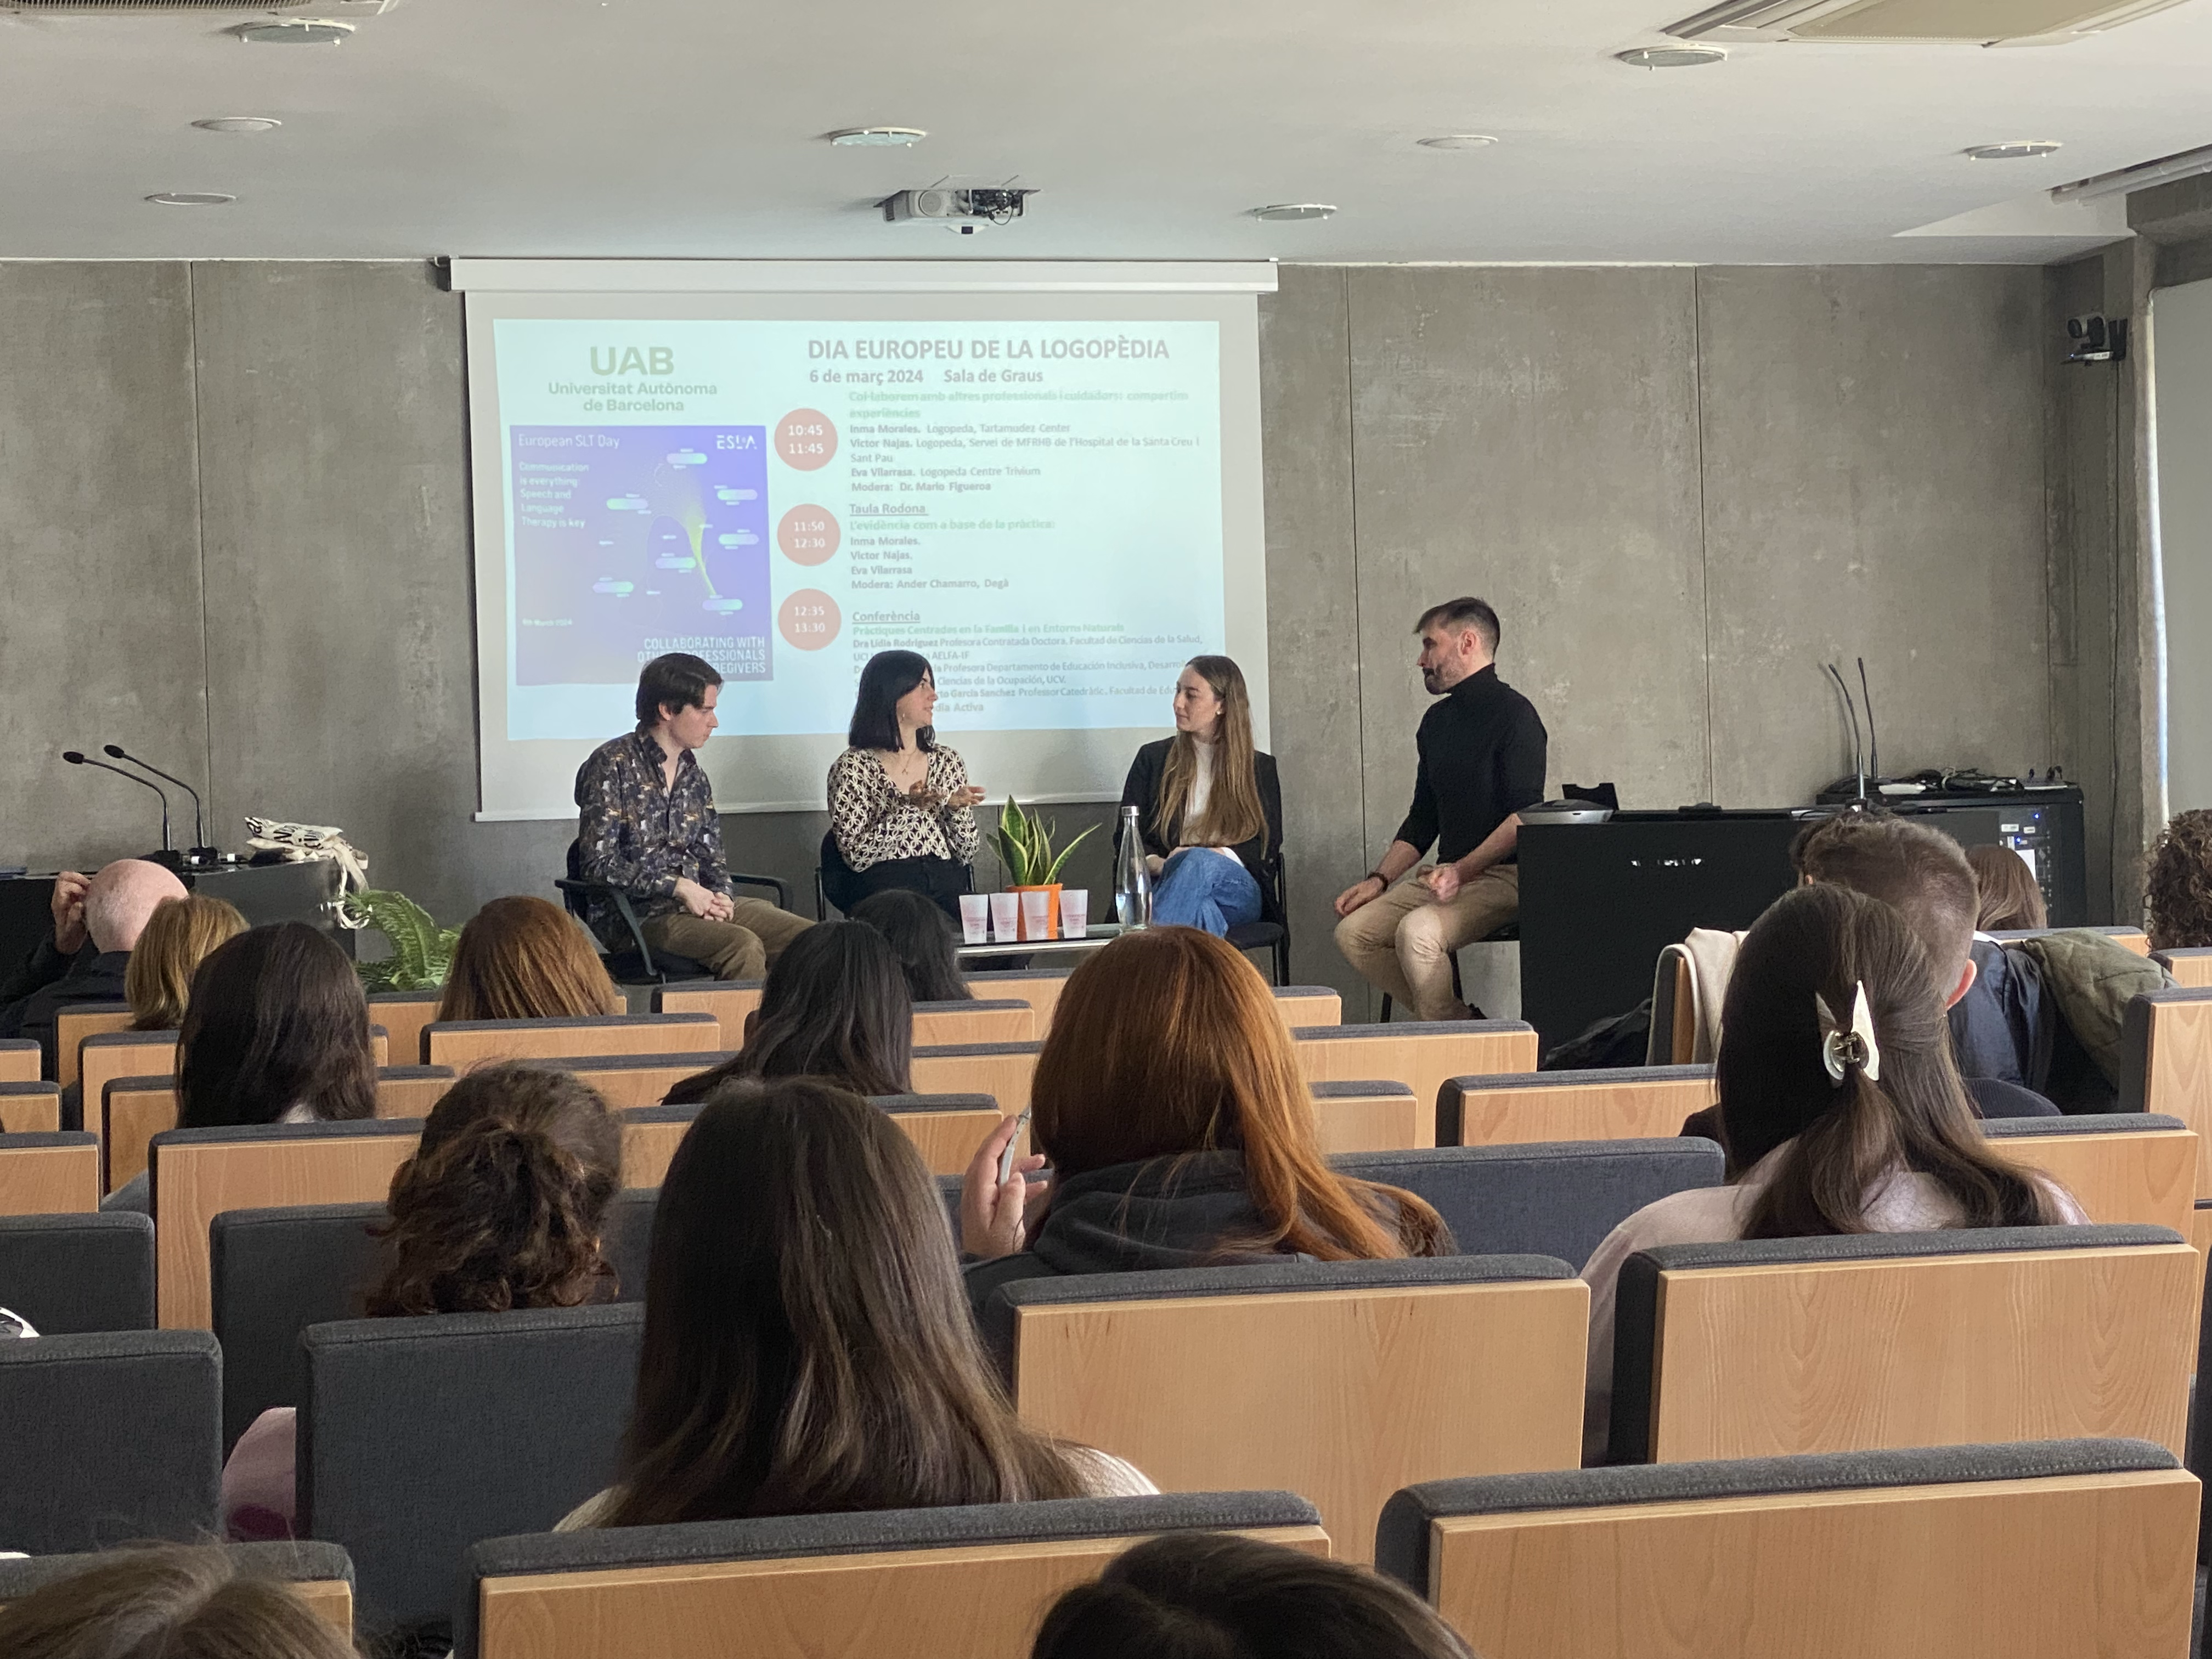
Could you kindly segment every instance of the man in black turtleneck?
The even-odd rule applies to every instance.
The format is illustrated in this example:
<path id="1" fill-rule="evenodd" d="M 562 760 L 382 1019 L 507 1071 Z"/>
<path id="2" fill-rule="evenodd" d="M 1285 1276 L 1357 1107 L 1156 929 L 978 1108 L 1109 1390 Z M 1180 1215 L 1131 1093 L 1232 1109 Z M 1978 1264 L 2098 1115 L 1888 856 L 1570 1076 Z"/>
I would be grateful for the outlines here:
<path id="1" fill-rule="evenodd" d="M 1464 1019 L 1470 1012 L 1452 989 L 1452 953 L 1515 920 L 1518 909 L 1517 813 L 1545 798 L 1547 735 L 1529 701 L 1498 678 L 1494 665 L 1500 627 L 1493 608 L 1478 598 L 1462 598 L 1431 608 L 1417 625 L 1425 688 L 1443 697 L 1425 714 L 1418 732 L 1419 763 L 1413 805 L 1376 869 L 1337 899 L 1339 950 L 1363 976 L 1422 1019 Z M 1390 885 L 1418 863 L 1433 842 L 1438 862 L 1395 889 Z"/>

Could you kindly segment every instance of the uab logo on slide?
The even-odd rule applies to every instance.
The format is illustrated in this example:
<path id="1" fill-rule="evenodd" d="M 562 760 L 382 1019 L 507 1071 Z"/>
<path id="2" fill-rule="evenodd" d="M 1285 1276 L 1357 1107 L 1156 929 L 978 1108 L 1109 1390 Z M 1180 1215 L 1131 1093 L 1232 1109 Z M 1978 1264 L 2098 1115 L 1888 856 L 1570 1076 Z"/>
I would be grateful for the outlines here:
<path id="1" fill-rule="evenodd" d="M 629 374 L 665 376 L 673 374 L 674 368 L 672 349 L 665 346 L 590 348 L 592 373 L 603 376 Z"/>

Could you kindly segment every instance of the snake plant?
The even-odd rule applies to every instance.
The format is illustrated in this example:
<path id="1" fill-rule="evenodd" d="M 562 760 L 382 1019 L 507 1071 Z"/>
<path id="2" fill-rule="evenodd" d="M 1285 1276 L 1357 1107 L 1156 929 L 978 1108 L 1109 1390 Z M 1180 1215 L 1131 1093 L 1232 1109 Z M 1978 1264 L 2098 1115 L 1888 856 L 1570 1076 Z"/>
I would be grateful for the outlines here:
<path id="1" fill-rule="evenodd" d="M 1006 802 L 993 841 L 1010 887 L 1049 886 L 1056 882 L 1067 857 L 1097 826 L 1087 827 L 1055 855 L 1053 845 L 1057 826 L 1020 807 L 1011 794 Z"/>

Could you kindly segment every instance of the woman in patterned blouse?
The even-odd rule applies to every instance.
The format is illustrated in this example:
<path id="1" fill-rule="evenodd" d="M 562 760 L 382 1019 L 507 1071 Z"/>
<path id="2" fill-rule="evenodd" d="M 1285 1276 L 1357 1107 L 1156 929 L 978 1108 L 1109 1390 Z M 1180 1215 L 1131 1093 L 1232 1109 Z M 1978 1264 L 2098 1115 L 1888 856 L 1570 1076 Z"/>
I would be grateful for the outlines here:
<path id="1" fill-rule="evenodd" d="M 848 735 L 849 747 L 830 769 L 828 792 L 836 850 L 845 868 L 840 872 L 825 858 L 824 881 L 831 902 L 846 912 L 871 893 L 899 887 L 921 892 L 957 917 L 958 895 L 970 889 L 970 867 L 981 839 L 972 809 L 984 798 L 981 788 L 970 786 L 961 757 L 936 742 L 931 720 L 937 696 L 931 665 L 918 653 L 896 649 L 876 653 L 863 668 Z"/>

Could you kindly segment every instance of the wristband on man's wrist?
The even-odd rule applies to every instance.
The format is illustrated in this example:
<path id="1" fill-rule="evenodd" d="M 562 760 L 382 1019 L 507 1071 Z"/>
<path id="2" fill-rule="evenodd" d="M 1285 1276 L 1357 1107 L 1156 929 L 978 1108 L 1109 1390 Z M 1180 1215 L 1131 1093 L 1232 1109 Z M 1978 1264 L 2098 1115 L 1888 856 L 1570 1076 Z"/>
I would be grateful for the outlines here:
<path id="1" fill-rule="evenodd" d="M 1389 884 L 1389 878 L 1378 868 L 1370 871 L 1363 881 L 1370 879 L 1379 881 L 1387 890 Z"/>

